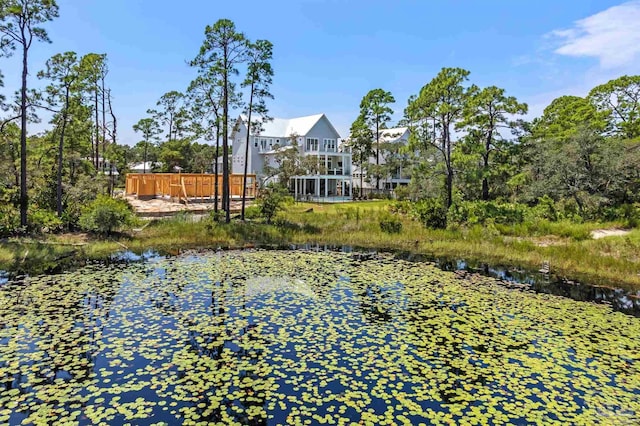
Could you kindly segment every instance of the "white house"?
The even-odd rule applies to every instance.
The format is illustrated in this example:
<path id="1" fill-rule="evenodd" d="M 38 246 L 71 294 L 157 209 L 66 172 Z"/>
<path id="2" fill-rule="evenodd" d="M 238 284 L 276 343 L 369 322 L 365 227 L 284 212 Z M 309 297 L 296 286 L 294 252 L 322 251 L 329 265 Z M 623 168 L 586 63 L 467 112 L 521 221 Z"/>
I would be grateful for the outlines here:
<path id="1" fill-rule="evenodd" d="M 293 176 L 289 185 L 297 199 L 323 199 L 327 200 L 352 197 L 352 165 L 350 152 L 342 152 L 339 145 L 340 135 L 324 114 L 288 119 L 277 118 L 263 124 L 263 128 L 259 133 L 250 135 L 249 156 L 245 158 L 247 130 L 246 120 L 241 116 L 238 120 L 231 136 L 233 145 L 232 171 L 235 175 L 244 173 L 245 160 L 248 162 L 248 173 L 257 175 L 259 179 L 265 179 L 264 169 L 266 165 L 276 166 L 274 159 L 279 150 L 291 149 L 295 137 L 301 156 L 316 158 L 317 172 L 311 175 Z"/>
<path id="2" fill-rule="evenodd" d="M 380 182 L 380 189 L 389 190 L 395 189 L 397 186 L 408 185 L 411 179 L 410 170 L 406 170 L 401 166 L 394 171 L 389 175 L 381 177 Z M 410 133 L 409 127 L 399 127 L 398 128 L 384 129 L 380 130 L 380 144 L 399 144 L 405 146 L 408 144 Z M 360 186 L 360 181 L 362 176 L 362 185 L 364 189 L 375 189 L 376 185 L 375 178 L 368 179 L 367 171 L 354 166 L 353 171 L 353 181 L 355 185 Z M 372 148 L 375 154 L 369 158 L 369 163 L 373 165 L 377 164 L 377 160 L 375 155 L 376 143 L 374 140 Z M 387 159 L 384 152 L 381 150 L 378 164 L 383 165 L 387 163 Z"/>

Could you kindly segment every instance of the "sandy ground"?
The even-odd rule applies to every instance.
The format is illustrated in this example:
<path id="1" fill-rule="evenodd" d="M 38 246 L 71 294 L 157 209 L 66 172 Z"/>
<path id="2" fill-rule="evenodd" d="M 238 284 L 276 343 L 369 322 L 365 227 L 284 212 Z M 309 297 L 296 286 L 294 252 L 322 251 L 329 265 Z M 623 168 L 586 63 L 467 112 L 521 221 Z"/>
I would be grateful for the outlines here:
<path id="1" fill-rule="evenodd" d="M 132 205 L 137 215 L 143 217 L 159 217 L 172 216 L 182 211 L 198 214 L 205 214 L 214 209 L 214 203 L 204 202 L 194 202 L 187 204 L 178 203 L 167 200 L 160 199 L 140 200 L 134 197 L 127 197 L 127 201 Z M 231 212 L 240 211 L 241 207 L 241 201 L 237 200 L 231 200 Z M 252 205 L 252 201 L 247 201 L 247 206 Z"/>
<path id="2" fill-rule="evenodd" d="M 592 238 L 595 239 L 599 239 L 607 237 L 616 236 L 623 236 L 627 235 L 631 232 L 627 230 L 617 229 L 598 229 L 600 230 L 596 230 L 592 231 Z"/>

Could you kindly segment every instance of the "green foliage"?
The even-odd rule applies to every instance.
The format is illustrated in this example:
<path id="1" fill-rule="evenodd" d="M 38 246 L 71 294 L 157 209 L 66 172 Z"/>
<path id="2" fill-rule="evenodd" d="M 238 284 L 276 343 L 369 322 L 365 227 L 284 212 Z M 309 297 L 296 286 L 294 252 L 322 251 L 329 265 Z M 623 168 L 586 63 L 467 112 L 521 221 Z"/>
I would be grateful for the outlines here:
<path id="1" fill-rule="evenodd" d="M 126 226 L 132 223 L 133 219 L 133 215 L 131 207 L 125 200 L 117 199 L 107 196 L 99 196 L 92 202 L 87 205 L 83 210 L 79 220 L 80 225 L 84 230 L 104 235 L 109 235 L 119 228 Z"/>
<path id="2" fill-rule="evenodd" d="M 255 219 L 257 219 L 261 217 L 261 210 L 259 206 L 250 206 L 245 209 L 245 218 L 250 220 Z"/>
<path id="3" fill-rule="evenodd" d="M 534 139 L 539 140 L 555 140 L 562 142 L 576 135 L 581 128 L 588 127 L 598 132 L 603 132 L 607 126 L 605 114 L 599 112 L 593 104 L 587 99 L 576 96 L 562 96 L 553 100 L 550 105 L 545 108 L 542 116 L 534 120 L 531 132 Z"/>
<path id="4" fill-rule="evenodd" d="M 558 209 L 553 199 L 547 195 L 545 195 L 538 199 L 538 203 L 531 211 L 527 216 L 527 218 L 532 218 L 530 217 L 545 219 L 554 222 L 560 219 L 561 214 Z"/>
<path id="5" fill-rule="evenodd" d="M 460 68 L 443 68 L 435 77 L 420 90 L 419 95 L 410 97 L 405 113 L 405 117 L 408 122 L 412 123 L 409 147 L 420 155 L 419 162 L 424 166 L 433 169 L 434 162 L 445 176 L 443 188 L 445 203 L 447 209 L 453 202 L 453 185 L 455 172 L 452 161 L 452 152 L 457 141 L 452 136 L 454 128 L 462 122 L 464 109 L 469 93 L 464 85 L 468 79 L 470 72 Z"/>
<path id="6" fill-rule="evenodd" d="M 29 219 L 28 228 L 30 232 L 39 234 L 46 233 L 53 233 L 63 231 L 64 225 L 62 219 L 58 217 L 54 211 L 45 209 L 30 208 L 28 218 Z"/>
<path id="7" fill-rule="evenodd" d="M 589 94 L 589 99 L 596 108 L 607 117 L 609 126 L 615 135 L 630 139 L 640 136 L 640 75 L 632 76 L 625 75 L 593 88 Z"/>
<path id="8" fill-rule="evenodd" d="M 14 234 L 19 230 L 20 224 L 20 219 L 19 212 L 17 208 L 11 204 L 5 203 L 0 203 L 0 237 L 4 238 Z"/>
<path id="9" fill-rule="evenodd" d="M 387 213 L 386 214 L 382 214 L 379 220 L 379 224 L 381 231 L 390 234 L 397 234 L 401 232 L 403 228 L 403 225 L 401 221 L 397 216 Z"/>
<path id="10" fill-rule="evenodd" d="M 284 209 L 284 207 L 287 203 L 292 201 L 286 189 L 279 185 L 271 184 L 261 189 L 257 199 L 257 205 L 260 211 L 261 216 L 265 219 L 269 225 L 278 212 Z"/>
<path id="11" fill-rule="evenodd" d="M 483 225 L 490 221 L 496 224 L 518 224 L 524 221 L 527 208 L 523 205 L 514 203 L 507 203 L 480 201 L 468 202 L 470 201 L 463 201 L 452 205 L 448 213 L 448 218 L 451 224 L 464 225 Z"/>
<path id="12" fill-rule="evenodd" d="M 404 201 L 409 199 L 410 197 L 410 190 L 408 186 L 398 186 L 399 187 L 396 187 L 394 193 L 395 191 L 396 199 L 399 201 Z"/>
<path id="13" fill-rule="evenodd" d="M 414 219 L 418 221 L 428 228 L 437 229 L 445 229 L 447 226 L 447 211 L 442 200 L 434 198 L 431 198 L 408 204 L 410 205 L 409 215 Z"/>

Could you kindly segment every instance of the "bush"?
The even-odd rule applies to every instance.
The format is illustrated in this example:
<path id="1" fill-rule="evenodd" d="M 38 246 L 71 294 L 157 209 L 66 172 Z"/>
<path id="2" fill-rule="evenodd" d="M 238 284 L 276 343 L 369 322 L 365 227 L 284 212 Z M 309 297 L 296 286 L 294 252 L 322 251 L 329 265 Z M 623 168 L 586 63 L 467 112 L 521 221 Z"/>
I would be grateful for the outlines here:
<path id="1" fill-rule="evenodd" d="M 620 214 L 621 218 L 624 222 L 626 227 L 633 228 L 637 227 L 640 223 L 640 203 L 636 203 L 634 204 L 625 204 L 620 207 Z"/>
<path id="2" fill-rule="evenodd" d="M 250 219 L 248 220 L 260 218 L 259 217 L 261 216 L 261 211 L 259 207 L 257 206 L 250 206 L 245 208 L 245 219 Z"/>
<path id="3" fill-rule="evenodd" d="M 117 229 L 129 225 L 133 222 L 133 213 L 130 206 L 125 200 L 112 198 L 108 196 L 101 195 L 83 209 L 79 221 L 81 228 L 87 231 L 105 235 L 111 234 Z"/>
<path id="4" fill-rule="evenodd" d="M 478 201 L 464 201 L 452 205 L 448 212 L 448 218 L 451 223 L 462 225 L 484 225 L 490 218 L 494 224 L 510 225 L 519 224 L 523 222 L 528 209 L 525 205 L 520 204 Z"/>
<path id="5" fill-rule="evenodd" d="M 6 237 L 10 236 L 14 234 L 19 230 L 20 224 L 20 217 L 18 209 L 11 204 L 6 204 L 2 203 L 0 206 L 0 237 Z"/>
<path id="6" fill-rule="evenodd" d="M 62 231 L 64 225 L 62 219 L 59 218 L 56 213 L 50 210 L 33 208 L 35 209 L 29 209 L 28 216 L 28 228 L 30 232 L 37 233 L 53 233 Z"/>
<path id="7" fill-rule="evenodd" d="M 553 199 L 547 195 L 545 195 L 538 199 L 538 203 L 535 207 L 531 208 L 527 215 L 527 219 L 545 219 L 554 222 L 560 220 L 560 214 L 557 208 Z"/>
<path id="8" fill-rule="evenodd" d="M 64 201 L 63 222 L 68 229 L 73 230 L 78 228 L 80 217 L 83 211 L 83 207 L 96 199 L 97 195 L 103 193 L 107 184 L 104 176 L 100 175 L 95 176 L 81 175 L 73 185 L 69 184 L 65 184 L 64 191 Z"/>
<path id="9" fill-rule="evenodd" d="M 291 197 L 288 195 L 288 191 L 280 185 L 271 184 L 261 190 L 258 196 L 257 203 L 261 216 L 265 219 L 268 224 L 271 224 L 272 220 L 279 211 L 283 210 L 285 204 L 292 201 Z"/>
<path id="10" fill-rule="evenodd" d="M 410 190 L 408 186 L 399 186 L 395 188 L 395 195 L 397 200 L 400 201 L 408 200 L 410 197 Z"/>
<path id="11" fill-rule="evenodd" d="M 396 234 L 401 232 L 403 227 L 402 223 L 399 218 L 390 214 L 386 214 L 381 217 L 379 221 L 380 229 L 384 232 L 390 234 Z"/>
<path id="12" fill-rule="evenodd" d="M 435 229 L 445 229 L 447 226 L 447 211 L 444 206 L 442 201 L 439 199 L 432 198 L 409 204 L 411 207 L 409 214 L 413 219 L 421 222 L 424 226 Z"/>

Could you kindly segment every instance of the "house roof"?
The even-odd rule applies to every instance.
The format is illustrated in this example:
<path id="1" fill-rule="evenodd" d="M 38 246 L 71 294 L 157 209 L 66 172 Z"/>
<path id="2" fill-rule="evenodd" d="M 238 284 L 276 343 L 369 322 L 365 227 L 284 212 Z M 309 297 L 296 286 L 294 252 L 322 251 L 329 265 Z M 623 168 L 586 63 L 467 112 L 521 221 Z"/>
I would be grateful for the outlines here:
<path id="1" fill-rule="evenodd" d="M 380 130 L 380 137 L 383 141 L 389 142 L 397 140 L 402 136 L 408 131 L 408 127 L 397 127 L 399 128 L 384 129 Z"/>
<path id="2" fill-rule="evenodd" d="M 410 129 L 407 127 L 396 127 L 398 128 L 384 129 L 380 129 L 380 137 L 381 141 L 386 142 L 393 142 L 398 140 Z M 349 139 L 352 138 L 350 134 Z"/>
<path id="3" fill-rule="evenodd" d="M 276 118 L 263 124 L 263 130 L 258 134 L 262 136 L 273 137 L 288 137 L 294 134 L 302 136 L 308 134 L 311 130 L 320 120 L 325 114 L 317 114 L 313 115 L 288 119 Z M 246 121 L 246 116 L 242 115 L 240 118 Z"/>

